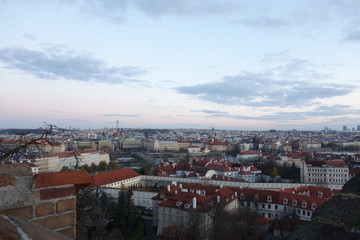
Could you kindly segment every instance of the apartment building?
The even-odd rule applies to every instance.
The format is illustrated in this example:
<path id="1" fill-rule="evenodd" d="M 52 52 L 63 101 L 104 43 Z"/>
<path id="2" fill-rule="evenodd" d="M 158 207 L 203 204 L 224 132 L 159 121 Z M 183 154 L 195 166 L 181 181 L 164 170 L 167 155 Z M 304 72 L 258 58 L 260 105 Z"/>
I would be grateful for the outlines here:
<path id="1" fill-rule="evenodd" d="M 177 225 L 181 227 L 189 226 L 192 220 L 195 216 L 199 219 L 198 226 L 203 234 L 201 238 L 206 239 L 210 233 L 212 228 L 213 222 L 212 216 L 215 210 L 216 206 L 222 206 L 224 210 L 230 212 L 238 209 L 237 193 L 235 191 L 228 188 L 216 186 L 193 185 L 187 184 L 179 184 L 173 183 L 158 193 L 153 199 L 153 220 L 154 226 L 157 226 L 157 235 L 161 234 L 164 228 L 173 225 Z"/>
<path id="2" fill-rule="evenodd" d="M 286 216 L 295 216 L 301 220 L 310 221 L 314 211 L 334 195 L 340 191 L 327 188 L 310 186 L 312 187 L 302 187 L 285 189 L 280 191 L 276 191 L 256 189 L 243 189 L 237 190 L 239 198 L 240 207 L 250 209 L 255 211 L 259 214 L 269 219 L 280 219 Z"/>
<path id="3" fill-rule="evenodd" d="M 38 166 L 38 172 L 55 172 L 59 171 L 64 167 L 74 168 L 77 164 L 77 166 L 86 165 L 84 164 L 90 165 L 93 163 L 97 165 L 102 161 L 105 161 L 107 164 L 110 161 L 109 154 L 105 152 L 100 152 L 93 150 L 85 150 L 83 151 L 48 154 L 37 156 L 34 160 Z"/>
<path id="4" fill-rule="evenodd" d="M 313 161 L 306 161 L 302 160 L 300 168 L 300 174 L 301 182 L 306 183 L 330 184 L 344 184 L 350 179 L 349 172 L 349 168 L 346 163 L 342 160 L 335 160 Z"/>

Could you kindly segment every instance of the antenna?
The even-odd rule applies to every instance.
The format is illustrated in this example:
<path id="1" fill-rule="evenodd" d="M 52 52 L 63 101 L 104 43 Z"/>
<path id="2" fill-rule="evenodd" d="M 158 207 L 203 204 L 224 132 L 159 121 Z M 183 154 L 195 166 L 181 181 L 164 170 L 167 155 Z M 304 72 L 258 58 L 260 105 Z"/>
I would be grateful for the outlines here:
<path id="1" fill-rule="evenodd" d="M 117 133 L 119 133 L 119 121 L 117 119 L 116 125 Z"/>

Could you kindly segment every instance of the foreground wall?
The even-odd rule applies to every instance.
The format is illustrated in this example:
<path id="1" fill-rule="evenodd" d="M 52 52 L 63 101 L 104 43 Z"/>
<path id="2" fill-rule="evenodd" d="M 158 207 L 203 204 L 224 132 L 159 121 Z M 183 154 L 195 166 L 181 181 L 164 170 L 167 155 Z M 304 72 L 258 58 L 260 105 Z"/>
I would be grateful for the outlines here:
<path id="1" fill-rule="evenodd" d="M 0 214 L 19 217 L 33 223 L 38 224 L 72 238 L 76 238 L 76 193 L 79 188 L 90 184 L 90 176 L 85 172 L 57 172 L 53 173 L 39 174 L 35 176 L 18 176 L 0 175 Z"/>

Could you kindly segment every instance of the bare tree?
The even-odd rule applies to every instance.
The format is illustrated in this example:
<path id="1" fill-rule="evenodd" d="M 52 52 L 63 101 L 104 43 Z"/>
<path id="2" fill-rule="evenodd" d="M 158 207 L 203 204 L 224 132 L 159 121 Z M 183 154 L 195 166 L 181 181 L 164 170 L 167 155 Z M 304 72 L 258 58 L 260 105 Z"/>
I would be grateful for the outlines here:
<path id="1" fill-rule="evenodd" d="M 35 147 L 39 152 L 43 152 L 43 149 L 40 148 L 40 144 L 43 143 L 53 146 L 53 142 L 52 137 L 53 137 L 61 132 L 55 125 L 45 123 L 45 128 L 40 136 L 34 137 L 29 134 L 21 134 L 15 141 L 15 145 L 11 146 L 4 144 L 4 139 L 0 139 L 0 161 L 9 161 L 15 157 L 23 157 L 28 159 L 32 159 L 36 156 L 32 153 Z"/>

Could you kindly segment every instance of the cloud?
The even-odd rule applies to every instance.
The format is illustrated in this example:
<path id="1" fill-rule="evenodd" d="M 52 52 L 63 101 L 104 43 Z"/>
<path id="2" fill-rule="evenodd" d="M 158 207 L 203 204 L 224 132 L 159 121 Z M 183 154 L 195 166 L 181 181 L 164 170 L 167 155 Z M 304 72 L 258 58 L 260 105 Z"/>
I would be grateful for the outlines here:
<path id="1" fill-rule="evenodd" d="M 6 64 L 8 68 L 15 69 L 30 74 L 39 78 L 55 80 L 61 79 L 87 82 L 91 81 L 105 83 L 115 83 L 136 82 L 139 80 L 129 79 L 130 78 L 142 75 L 146 73 L 144 69 L 137 67 L 131 66 L 113 67 L 109 67 L 103 60 L 97 59 L 85 54 L 55 49 L 43 51 L 37 50 L 31 50 L 24 48 L 16 47 L 0 48 L 0 61 Z"/>
<path id="2" fill-rule="evenodd" d="M 36 37 L 34 35 L 30 34 L 23 34 L 22 36 L 27 39 L 33 41 L 37 41 Z"/>
<path id="3" fill-rule="evenodd" d="M 355 31 L 349 32 L 345 38 L 345 40 L 350 41 L 356 41 L 356 42 L 360 41 L 360 31 L 358 30 L 359 31 Z"/>
<path id="4" fill-rule="evenodd" d="M 103 117 L 128 117 L 132 118 L 133 117 L 138 117 L 142 115 L 138 114 L 104 114 Z"/>
<path id="5" fill-rule="evenodd" d="M 228 112 L 219 111 L 213 110 L 191 110 L 191 112 L 199 112 L 209 114 L 227 114 Z"/>
<path id="6" fill-rule="evenodd" d="M 191 86 L 186 86 L 175 88 L 180 93 L 195 96 L 203 100 L 219 104 L 230 105 L 250 106 L 255 107 L 278 107 L 305 106 L 311 104 L 314 100 L 331 98 L 332 97 L 347 95 L 353 91 L 355 87 L 350 85 L 332 83 L 322 84 L 314 82 L 309 82 L 297 80 L 292 81 L 291 79 L 277 80 L 261 74 L 256 74 L 245 72 L 236 76 L 228 76 L 217 82 L 213 82 Z"/>
<path id="7" fill-rule="evenodd" d="M 197 16 L 197 17 L 222 14 L 237 11 L 242 8 L 241 4 L 240 4 L 235 1 L 229 1 L 225 2 L 219 1 L 213 1 L 191 0 L 174 0 L 170 1 L 166 0 L 154 0 L 150 1 L 146 0 L 135 0 L 130 2 L 137 8 L 146 14 L 152 17 L 158 17 L 164 15 L 189 16 Z"/>
<path id="8" fill-rule="evenodd" d="M 52 112 L 60 114 L 66 114 L 67 112 L 60 111 L 56 110 L 52 111 Z"/>
<path id="9" fill-rule="evenodd" d="M 263 29 L 269 29 L 273 30 L 276 28 L 280 28 L 289 25 L 289 23 L 288 21 L 284 19 L 271 17 L 267 16 L 262 16 L 264 17 L 254 18 L 244 18 L 239 20 L 233 21 L 236 23 L 247 26 Z"/>
<path id="10" fill-rule="evenodd" d="M 322 105 L 317 107 L 312 110 L 308 111 L 287 112 L 283 111 L 272 114 L 260 116 L 252 116 L 240 115 L 225 113 L 216 113 L 207 115 L 206 117 L 211 118 L 228 118 L 233 119 L 254 120 L 260 120 L 282 122 L 290 122 L 296 120 L 305 120 L 310 119 L 316 117 L 335 117 L 349 115 L 360 115 L 360 109 L 353 109 L 348 105 L 332 105 L 330 106 L 326 105 Z"/>
<path id="11" fill-rule="evenodd" d="M 79 0 L 80 12 L 93 16 L 105 18 L 115 23 L 124 23 L 132 10 L 136 10 L 151 18 L 157 19 L 165 16 L 188 17 L 204 17 L 242 11 L 243 7 L 238 1 L 232 0 L 224 2 L 220 1 L 185 0 L 170 0 L 172 1 L 164 0 L 120 0 L 122 1 L 114 0 Z"/>

